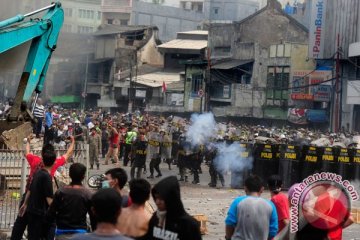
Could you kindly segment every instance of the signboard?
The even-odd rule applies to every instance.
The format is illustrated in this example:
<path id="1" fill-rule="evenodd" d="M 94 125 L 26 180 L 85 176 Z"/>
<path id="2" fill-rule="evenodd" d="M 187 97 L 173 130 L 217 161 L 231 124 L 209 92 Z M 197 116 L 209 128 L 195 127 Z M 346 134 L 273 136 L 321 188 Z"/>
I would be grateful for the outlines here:
<path id="1" fill-rule="evenodd" d="M 313 85 L 316 84 L 321 83 L 328 80 L 332 78 L 332 72 L 327 70 L 325 71 L 312 71 L 307 70 L 303 71 L 294 71 L 292 74 L 292 83 L 291 100 L 302 100 L 324 102 L 330 102 L 331 98 L 331 89 L 330 82 L 326 82 L 318 85 Z"/>
<path id="2" fill-rule="evenodd" d="M 327 0 L 313 0 L 312 2 L 311 11 L 309 31 L 309 55 L 308 53 L 309 58 L 322 59 L 324 55 L 324 49 L 325 27 L 326 5 Z"/>
<path id="3" fill-rule="evenodd" d="M 140 98 L 145 98 L 146 96 L 146 90 L 142 90 L 136 89 L 135 96 L 135 97 Z"/>
<path id="4" fill-rule="evenodd" d="M 171 96 L 171 105 L 174 106 L 183 106 L 184 102 L 184 95 L 179 93 L 172 93 Z"/>
<path id="5" fill-rule="evenodd" d="M 230 98 L 230 86 L 228 85 L 224 85 L 223 88 L 223 98 Z"/>

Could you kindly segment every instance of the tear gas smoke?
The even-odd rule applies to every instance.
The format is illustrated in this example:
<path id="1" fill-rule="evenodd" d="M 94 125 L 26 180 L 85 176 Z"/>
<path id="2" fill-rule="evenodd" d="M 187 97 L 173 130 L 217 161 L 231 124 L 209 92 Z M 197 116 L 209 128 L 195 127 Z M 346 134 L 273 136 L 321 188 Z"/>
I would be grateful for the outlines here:
<path id="1" fill-rule="evenodd" d="M 217 143 L 210 143 L 210 140 L 217 137 L 217 132 L 218 130 L 216 122 L 212 113 L 205 113 L 203 114 L 193 114 L 191 117 L 191 124 L 188 129 L 186 133 L 186 139 L 190 142 L 193 147 L 204 144 L 208 149 L 215 148 L 217 153 L 214 162 L 215 166 L 218 171 L 224 172 L 229 171 L 238 172 L 242 172 L 248 170 L 252 168 L 253 160 L 251 156 L 246 158 L 241 155 L 246 149 L 242 148 L 238 142 L 231 144 L 226 144 L 225 142 Z"/>
<path id="2" fill-rule="evenodd" d="M 244 171 L 252 169 L 253 161 L 253 157 L 251 156 L 247 157 L 243 157 L 242 154 L 246 149 L 240 146 L 241 145 L 237 142 L 230 144 L 230 145 L 223 142 L 224 143 L 218 143 L 215 145 L 217 149 L 217 154 L 214 160 L 214 163 L 217 170 L 221 172 L 231 171 L 234 172 L 244 172 Z"/>
<path id="3" fill-rule="evenodd" d="M 216 126 L 216 122 L 212 113 L 205 113 L 203 114 L 192 114 L 191 119 L 191 124 L 188 129 L 186 133 L 186 139 L 193 145 L 191 146 L 196 146 L 208 143 L 210 139 L 216 136 L 217 130 Z"/>

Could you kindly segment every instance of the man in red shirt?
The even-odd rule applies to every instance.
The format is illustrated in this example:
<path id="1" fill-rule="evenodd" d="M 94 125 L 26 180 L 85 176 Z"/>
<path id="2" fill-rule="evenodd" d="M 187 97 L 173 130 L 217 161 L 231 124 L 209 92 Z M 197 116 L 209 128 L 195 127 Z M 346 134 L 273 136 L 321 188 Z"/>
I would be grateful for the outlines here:
<path id="1" fill-rule="evenodd" d="M 273 203 L 275 205 L 278 217 L 278 233 L 289 224 L 290 215 L 289 210 L 289 204 L 287 195 L 281 192 L 282 183 L 282 179 L 277 175 L 272 175 L 268 180 L 268 185 L 270 192 L 271 196 L 271 200 Z"/>
<path id="2" fill-rule="evenodd" d="M 119 140 L 119 134 L 116 128 L 112 126 L 112 123 L 108 123 L 108 129 L 110 133 L 109 144 L 109 149 L 105 159 L 105 165 L 108 165 L 108 161 L 112 156 L 113 158 L 113 163 L 115 164 L 119 162 L 118 158 Z"/>
<path id="3" fill-rule="evenodd" d="M 32 154 L 30 150 L 30 143 L 32 136 L 30 135 L 27 140 L 25 151 L 25 156 L 27 160 L 30 167 L 30 171 L 25 190 L 23 197 L 20 203 L 20 206 L 23 206 L 25 199 L 29 199 L 29 187 L 33 178 L 34 174 L 39 170 L 43 168 L 43 165 L 41 157 L 36 155 Z M 28 224 L 27 219 L 25 215 L 23 207 L 19 210 L 19 215 L 15 220 L 11 236 L 11 240 L 21 240 L 24 232 Z M 50 174 L 52 178 L 53 178 L 56 171 L 59 167 L 63 166 L 72 155 L 73 154 L 74 146 L 75 142 L 74 137 L 70 137 L 71 143 L 66 153 L 56 159 L 54 164 L 51 169 Z M 50 151 L 54 149 L 52 145 L 47 144 L 42 147 L 42 154 L 47 151 Z"/>

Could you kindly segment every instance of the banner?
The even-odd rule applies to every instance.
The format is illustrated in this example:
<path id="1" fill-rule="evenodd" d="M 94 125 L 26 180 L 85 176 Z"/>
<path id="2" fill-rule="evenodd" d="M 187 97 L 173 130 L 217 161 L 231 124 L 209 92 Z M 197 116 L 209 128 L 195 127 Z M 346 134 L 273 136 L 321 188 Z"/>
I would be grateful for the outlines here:
<path id="1" fill-rule="evenodd" d="M 331 82 L 327 82 L 326 81 L 332 78 L 332 72 L 328 70 L 320 71 L 299 70 L 297 71 L 293 71 L 292 76 L 292 83 L 291 100 L 303 100 L 323 102 L 330 102 L 331 98 Z M 326 83 L 315 85 L 314 84 L 322 83 L 322 81 Z"/>
<path id="2" fill-rule="evenodd" d="M 288 121 L 297 124 L 307 124 L 307 117 L 306 112 L 307 114 L 307 109 L 295 108 L 289 108 L 288 111 Z"/>
<path id="3" fill-rule="evenodd" d="M 312 0 L 311 13 L 310 19 L 309 34 L 309 55 L 308 53 L 309 58 L 322 59 L 324 55 L 324 49 L 325 27 L 326 5 L 326 0 Z"/>

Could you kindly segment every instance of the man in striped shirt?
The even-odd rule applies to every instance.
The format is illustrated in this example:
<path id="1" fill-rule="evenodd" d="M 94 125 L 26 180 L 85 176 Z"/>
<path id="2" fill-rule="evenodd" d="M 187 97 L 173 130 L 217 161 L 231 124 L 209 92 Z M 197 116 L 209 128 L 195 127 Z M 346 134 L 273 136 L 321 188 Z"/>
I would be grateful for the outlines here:
<path id="1" fill-rule="evenodd" d="M 34 122 L 34 127 L 33 129 L 35 135 L 36 133 L 36 138 L 40 138 L 40 135 L 45 112 L 45 108 L 42 104 L 42 100 L 39 98 L 35 106 L 33 114 L 36 120 L 37 120 L 35 124 Z"/>

